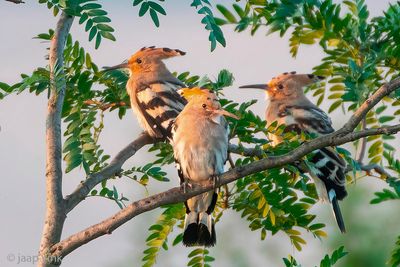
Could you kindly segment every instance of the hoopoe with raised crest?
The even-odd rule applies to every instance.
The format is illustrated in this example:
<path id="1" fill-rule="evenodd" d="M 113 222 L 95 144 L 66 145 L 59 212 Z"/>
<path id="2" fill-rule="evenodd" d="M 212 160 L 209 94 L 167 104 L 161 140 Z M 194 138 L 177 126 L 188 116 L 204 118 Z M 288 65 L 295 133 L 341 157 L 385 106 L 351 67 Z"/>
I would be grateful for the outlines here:
<path id="1" fill-rule="evenodd" d="M 229 131 L 228 124 L 224 117 L 228 116 L 238 119 L 235 115 L 223 110 L 215 94 L 207 89 L 193 88 L 181 89 L 182 94 L 188 101 L 188 103 L 176 119 L 173 125 L 172 136 L 172 144 L 177 165 L 178 173 L 184 186 L 196 183 L 201 184 L 214 179 L 220 174 L 224 172 L 224 167 L 228 154 L 228 135 Z M 183 239 L 183 244 L 187 246 L 202 246 L 208 247 L 216 245 L 216 238 L 214 222 L 212 216 L 217 200 L 217 196 L 216 189 L 188 199 L 185 203 L 186 211 Z"/>
<path id="2" fill-rule="evenodd" d="M 317 135 L 324 135 L 334 132 L 331 120 L 328 115 L 309 100 L 305 95 L 303 91 L 304 87 L 316 82 L 321 81 L 324 77 L 311 74 L 296 74 L 296 71 L 279 75 L 266 84 L 258 84 L 241 86 L 240 88 L 256 88 L 265 90 L 269 103 L 267 107 L 265 115 L 268 127 L 276 120 L 279 125 L 283 124 L 287 126 L 286 131 L 313 133 Z M 346 180 L 345 177 L 346 163 L 333 147 L 327 147 L 315 151 L 311 161 L 313 165 L 305 167 L 315 182 L 319 198 L 323 201 L 329 201 L 332 205 L 334 214 L 339 228 L 342 233 L 346 231 L 338 200 L 342 200 L 347 194 L 345 187 Z M 283 141 L 282 137 L 269 133 L 269 138 L 274 146 Z"/>
<path id="3" fill-rule="evenodd" d="M 129 70 L 129 79 L 126 85 L 127 91 L 130 97 L 131 106 L 142 128 L 147 131 L 151 137 L 159 139 L 166 139 L 171 137 L 171 131 L 172 123 L 186 104 L 186 100 L 177 93 L 177 90 L 185 86 L 181 81 L 174 76 L 167 68 L 162 60 L 173 57 L 185 55 L 185 52 L 178 49 L 162 48 L 158 48 L 152 47 L 144 47 L 131 56 L 127 62 L 111 67 L 105 67 L 106 71 L 123 68 Z"/>

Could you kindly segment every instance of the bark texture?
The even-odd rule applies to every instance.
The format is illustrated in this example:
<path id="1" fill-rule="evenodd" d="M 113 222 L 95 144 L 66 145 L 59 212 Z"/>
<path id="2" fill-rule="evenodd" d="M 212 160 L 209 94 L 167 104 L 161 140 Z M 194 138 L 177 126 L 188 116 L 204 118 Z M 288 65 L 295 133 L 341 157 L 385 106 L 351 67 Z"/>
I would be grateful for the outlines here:
<path id="1" fill-rule="evenodd" d="M 40 245 L 38 266 L 54 266 L 60 264 L 59 260 L 50 257 L 49 248 L 56 243 L 60 241 L 64 222 L 66 217 L 65 204 L 62 193 L 62 156 L 61 123 L 61 113 L 65 94 L 66 86 L 63 69 L 63 51 L 68 34 L 73 21 L 72 17 L 63 12 L 60 16 L 51 44 L 49 54 L 50 76 L 51 81 L 50 85 L 51 95 L 48 104 L 46 123 L 46 210 L 44 227 Z"/>

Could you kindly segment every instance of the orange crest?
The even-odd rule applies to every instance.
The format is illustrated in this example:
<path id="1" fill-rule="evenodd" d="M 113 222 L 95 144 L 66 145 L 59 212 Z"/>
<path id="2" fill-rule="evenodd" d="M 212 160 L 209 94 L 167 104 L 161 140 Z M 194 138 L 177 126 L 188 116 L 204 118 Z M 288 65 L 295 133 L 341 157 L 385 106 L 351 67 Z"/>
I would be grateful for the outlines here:
<path id="1" fill-rule="evenodd" d="M 200 96 L 204 96 L 210 93 L 211 92 L 207 89 L 203 89 L 199 87 L 195 87 L 191 88 L 182 88 L 178 90 L 179 94 L 189 101 L 193 98 L 196 97 Z"/>

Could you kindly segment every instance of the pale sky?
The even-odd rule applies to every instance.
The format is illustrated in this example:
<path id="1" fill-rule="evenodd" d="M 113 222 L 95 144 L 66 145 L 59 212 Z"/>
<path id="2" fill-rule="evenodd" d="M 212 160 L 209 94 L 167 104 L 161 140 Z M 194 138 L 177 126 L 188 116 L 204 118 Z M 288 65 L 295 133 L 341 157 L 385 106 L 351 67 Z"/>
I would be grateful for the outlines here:
<path id="1" fill-rule="evenodd" d="M 75 20 L 71 33 L 91 54 L 94 62 L 101 66 L 111 65 L 119 63 L 143 46 L 155 45 L 161 47 L 178 48 L 188 53 L 183 57 L 177 57 L 166 62 L 170 70 L 181 72 L 189 70 L 194 74 L 215 77 L 222 68 L 229 69 L 235 75 L 235 84 L 224 91 L 227 97 L 236 101 L 261 99 L 253 109 L 256 114 L 263 116 L 265 103 L 263 93 L 255 91 L 240 91 L 236 88 L 242 84 L 266 82 L 273 76 L 286 71 L 309 73 L 320 61 L 321 53 L 318 47 L 302 47 L 296 60 L 290 57 L 287 39 L 281 39 L 276 35 L 266 36 L 263 28 L 252 38 L 248 32 L 238 34 L 230 27 L 223 27 L 227 43 L 227 48 L 218 47 L 212 54 L 209 49 L 208 34 L 200 23 L 201 18 L 190 5 L 190 1 L 167 1 L 163 3 L 168 15 L 160 18 L 161 28 L 155 28 L 149 17 L 138 18 L 138 9 L 132 6 L 131 1 L 100 1 L 108 12 L 115 30 L 116 43 L 104 39 L 99 50 L 94 50 L 94 43 L 87 43 L 88 35 Z M 17 256 L 32 256 L 37 255 L 43 224 L 45 201 L 45 128 L 46 95 L 36 96 L 26 93 L 10 96 L 0 102 L 0 165 L 2 184 L 0 195 L 0 208 L 3 213 L 0 230 L 0 266 L 16 266 L 16 262 L 9 262 L 6 257 L 9 253 Z M 266 266 L 283 266 L 281 258 L 293 253 L 306 266 L 316 265 L 326 252 L 329 240 L 317 241 L 306 233 L 310 246 L 300 253 L 292 249 L 286 236 L 279 235 L 260 242 L 260 232 L 251 232 L 246 221 L 241 220 L 239 215 L 229 210 L 217 225 L 218 245 L 209 252 L 217 259 L 213 266 Z M 54 27 L 56 20 L 45 6 L 28 0 L 26 4 L 18 5 L 0 0 L 0 55 L 2 66 L 0 74 L 0 81 L 10 83 L 18 82 L 20 73 L 30 74 L 34 68 L 47 65 L 45 58 L 47 44 L 31 38 Z M 62 266 L 140 266 L 148 228 L 160 213 L 159 209 L 135 218 L 118 229 L 112 235 L 99 238 L 75 251 L 64 259 Z M 113 202 L 90 197 L 67 216 L 63 238 L 112 215 L 120 209 Z M 106 115 L 105 122 L 106 126 L 100 140 L 107 154 L 114 155 L 141 132 L 136 120 L 129 112 L 121 122 L 114 113 Z M 185 266 L 189 249 L 179 246 L 160 254 L 157 266 Z M 144 189 L 122 178 L 114 183 L 132 201 L 145 196 Z M 171 182 L 162 184 L 151 181 L 149 187 L 151 195 L 179 184 L 173 165 L 167 168 Z M 77 170 L 65 176 L 63 186 L 64 195 L 69 194 L 84 177 L 83 173 Z M 327 206 L 318 204 L 314 211 L 322 214 L 329 234 L 335 235 L 338 230 Z M 145 148 L 126 163 L 125 167 L 138 166 L 153 158 Z M 367 0 L 372 15 L 380 14 L 389 1 L 379 1 Z M 356 209 L 378 210 L 368 204 L 371 197 L 370 191 L 364 203 Z M 336 129 L 342 125 L 341 112 L 332 115 Z M 345 207 L 344 212 L 348 215 L 352 214 Z M 32 266 L 28 262 L 19 266 Z M 221 1 L 227 4 L 234 1 Z"/>

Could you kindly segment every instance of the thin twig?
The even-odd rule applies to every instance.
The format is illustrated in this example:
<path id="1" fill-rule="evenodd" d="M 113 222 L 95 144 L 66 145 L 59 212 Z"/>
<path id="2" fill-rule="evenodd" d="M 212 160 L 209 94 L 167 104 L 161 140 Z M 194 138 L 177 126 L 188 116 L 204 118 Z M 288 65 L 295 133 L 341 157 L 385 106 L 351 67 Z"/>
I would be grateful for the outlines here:
<path id="1" fill-rule="evenodd" d="M 122 101 L 114 103 L 104 103 L 100 101 L 96 100 L 95 100 L 90 99 L 83 102 L 86 105 L 93 105 L 97 106 L 100 110 L 105 111 L 110 108 L 117 107 L 128 106 L 127 103 L 126 103 Z"/>
<path id="2" fill-rule="evenodd" d="M 392 179 L 396 178 L 394 177 L 381 166 L 377 164 L 368 164 L 366 165 L 360 164 L 360 170 L 363 171 L 367 173 L 367 175 L 372 176 L 371 171 L 375 171 L 376 173 L 380 174 L 380 178 L 385 179 Z M 346 172 L 350 172 L 354 170 L 353 169 L 351 166 L 347 166 Z"/>
<path id="3" fill-rule="evenodd" d="M 362 164 L 366 150 L 367 142 L 367 138 L 362 138 L 360 141 L 360 148 L 357 158 L 356 156 L 356 161 L 360 164 Z M 361 130 L 365 130 L 366 128 L 366 117 L 364 117 L 362 121 L 361 128 Z"/>
<path id="4" fill-rule="evenodd" d="M 122 165 L 140 149 L 144 146 L 155 142 L 156 141 L 147 134 L 144 131 L 137 139 L 132 142 L 117 154 L 112 160 L 109 165 L 100 171 L 89 175 L 86 180 L 82 181 L 74 191 L 70 195 L 66 196 L 66 213 L 70 212 L 75 206 L 79 204 L 96 185 L 100 183 L 104 180 L 118 173 L 121 169 Z"/>

